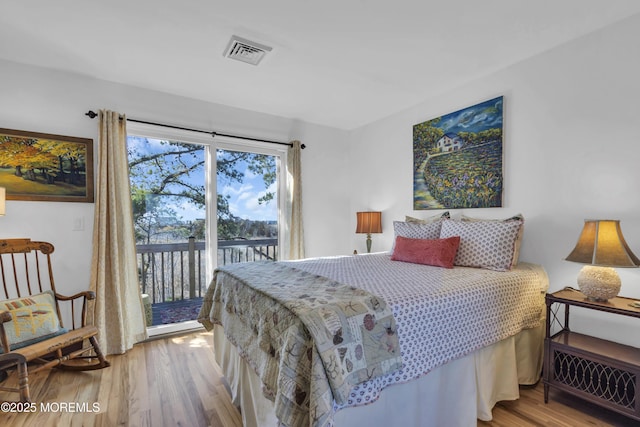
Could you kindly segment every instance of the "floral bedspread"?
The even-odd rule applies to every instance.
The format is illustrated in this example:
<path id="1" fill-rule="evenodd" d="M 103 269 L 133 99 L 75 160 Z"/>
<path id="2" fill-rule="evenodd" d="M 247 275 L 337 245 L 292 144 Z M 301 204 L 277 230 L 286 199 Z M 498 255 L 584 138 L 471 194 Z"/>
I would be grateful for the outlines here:
<path id="1" fill-rule="evenodd" d="M 274 400 L 276 415 L 284 426 L 325 426 L 331 424 L 335 404 L 346 405 L 353 387 L 367 380 L 398 371 L 402 366 L 396 323 L 391 311 L 384 300 L 368 291 L 314 274 L 282 263 L 266 262 L 232 264 L 218 269 L 205 297 L 198 319 L 209 330 L 215 323 L 223 325 L 227 337 L 261 378 L 266 396 Z"/>
<path id="2" fill-rule="evenodd" d="M 545 305 L 544 296 L 550 282 L 543 266 L 521 262 L 510 271 L 505 272 L 466 267 L 444 268 L 392 261 L 388 252 L 353 256 L 330 257 L 282 262 L 304 271 L 364 289 L 384 299 L 391 309 L 397 324 L 403 367 L 400 371 L 373 378 L 354 387 L 346 404 L 335 403 L 334 411 L 351 406 L 364 405 L 375 401 L 386 388 L 392 385 L 407 382 L 426 374 L 435 368 L 529 328 L 537 327 L 544 322 Z"/>

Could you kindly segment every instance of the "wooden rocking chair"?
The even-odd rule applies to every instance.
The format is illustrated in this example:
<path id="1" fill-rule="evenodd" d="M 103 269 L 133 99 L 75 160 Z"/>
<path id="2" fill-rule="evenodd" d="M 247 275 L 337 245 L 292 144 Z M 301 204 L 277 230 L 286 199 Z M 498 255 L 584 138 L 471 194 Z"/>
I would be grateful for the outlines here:
<path id="1" fill-rule="evenodd" d="M 95 293 L 87 291 L 71 296 L 64 296 L 57 293 L 55 286 L 50 256 L 54 249 L 52 244 L 45 242 L 35 242 L 28 239 L 0 239 L 0 279 L 2 286 L 0 292 L 0 381 L 8 370 L 17 369 L 19 387 L 5 387 L 0 383 L 0 390 L 19 393 L 21 401 L 26 402 L 30 401 L 28 374 L 47 368 L 54 367 L 70 370 L 91 370 L 104 368 L 110 365 L 99 349 L 96 337 L 99 332 L 95 326 L 86 324 L 87 301 L 95 298 Z M 64 329 L 60 305 L 69 311 L 62 311 L 70 317 L 72 329 Z M 69 362 L 73 359 L 93 359 L 92 363 L 82 362 Z"/>

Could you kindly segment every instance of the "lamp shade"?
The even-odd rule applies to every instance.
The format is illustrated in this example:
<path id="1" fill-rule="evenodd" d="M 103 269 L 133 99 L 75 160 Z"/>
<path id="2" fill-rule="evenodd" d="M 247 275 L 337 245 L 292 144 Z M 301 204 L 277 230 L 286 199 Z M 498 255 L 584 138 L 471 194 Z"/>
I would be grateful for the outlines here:
<path id="1" fill-rule="evenodd" d="M 356 233 L 382 233 L 381 222 L 381 212 L 357 212 L 357 226 Z"/>
<path id="2" fill-rule="evenodd" d="M 626 243 L 621 230 L 619 220 L 585 220 L 583 229 L 576 245 L 572 252 L 565 259 L 569 261 L 598 266 L 611 267 L 636 267 L 640 266 L 640 260 L 635 256 Z"/>
<path id="3" fill-rule="evenodd" d="M 4 216 L 5 214 L 5 206 L 6 194 L 6 190 L 4 187 L 0 187 L 0 216 Z"/>

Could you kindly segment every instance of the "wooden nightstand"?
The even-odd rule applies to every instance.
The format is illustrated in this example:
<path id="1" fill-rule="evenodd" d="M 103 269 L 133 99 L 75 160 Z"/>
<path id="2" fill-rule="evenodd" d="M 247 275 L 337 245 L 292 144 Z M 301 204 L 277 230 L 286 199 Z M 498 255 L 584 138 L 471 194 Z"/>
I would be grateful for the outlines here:
<path id="1" fill-rule="evenodd" d="M 589 301 L 580 291 L 570 288 L 565 289 L 546 295 L 547 312 L 543 382 L 544 386 L 544 401 L 548 402 L 549 388 L 554 387 L 599 405 L 616 411 L 640 422 L 640 399 L 636 399 L 640 384 L 640 349 L 606 340 L 570 331 L 569 326 L 570 307 L 575 306 L 627 316 L 640 318 L 640 309 L 630 306 L 635 300 L 623 297 L 615 297 L 606 302 Z"/>

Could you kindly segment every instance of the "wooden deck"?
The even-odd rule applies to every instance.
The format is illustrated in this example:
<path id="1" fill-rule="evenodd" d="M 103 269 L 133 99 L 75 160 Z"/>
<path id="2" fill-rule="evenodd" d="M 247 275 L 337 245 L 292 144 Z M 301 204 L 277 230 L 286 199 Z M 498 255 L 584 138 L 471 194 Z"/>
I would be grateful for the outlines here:
<path id="1" fill-rule="evenodd" d="M 196 298 L 192 299 L 188 299 L 152 304 L 152 326 L 174 323 L 178 323 L 189 320 L 195 320 L 202 304 L 204 298 Z"/>

